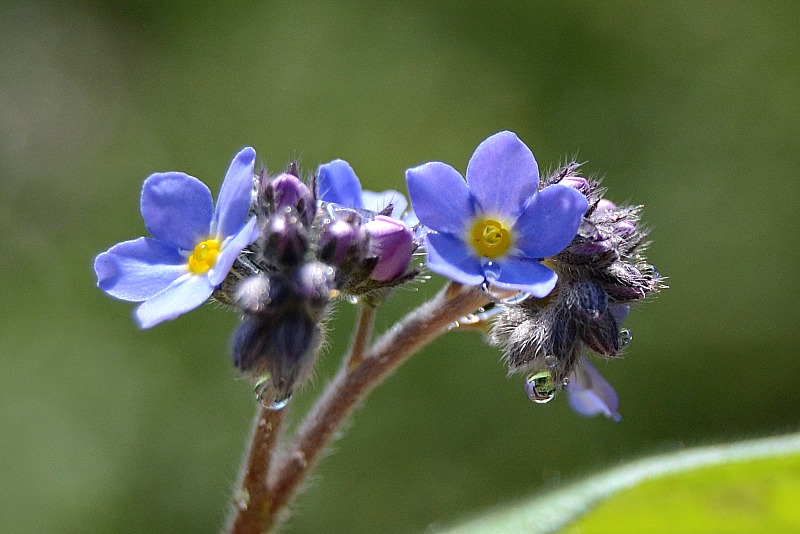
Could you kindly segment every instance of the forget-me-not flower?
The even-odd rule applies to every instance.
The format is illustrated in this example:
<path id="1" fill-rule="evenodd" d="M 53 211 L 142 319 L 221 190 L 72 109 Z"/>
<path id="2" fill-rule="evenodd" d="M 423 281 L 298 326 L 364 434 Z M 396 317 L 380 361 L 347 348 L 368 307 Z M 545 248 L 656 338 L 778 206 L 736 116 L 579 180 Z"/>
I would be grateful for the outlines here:
<path id="1" fill-rule="evenodd" d="M 479 285 L 486 282 L 503 289 L 526 291 L 539 298 L 549 295 L 557 282 L 557 274 L 539 261 L 562 251 L 574 238 L 588 205 L 587 199 L 575 189 L 564 185 L 551 185 L 539 190 L 539 175 L 537 163 L 530 149 L 512 132 L 504 131 L 491 136 L 479 145 L 470 159 L 466 173 L 466 182 L 459 172 L 449 165 L 441 162 L 431 162 L 409 169 L 406 173 L 409 194 L 413 208 L 421 223 L 433 231 L 426 236 L 429 269 L 465 285 Z"/>
<path id="2" fill-rule="evenodd" d="M 256 152 L 249 147 L 240 151 L 233 159 L 223 182 L 215 210 L 210 191 L 204 183 L 194 177 L 178 172 L 155 173 L 145 180 L 141 197 L 141 212 L 147 229 L 153 237 L 144 237 L 119 243 L 97 257 L 94 265 L 99 288 L 117 299 L 141 303 L 134 313 L 141 328 L 148 328 L 197 308 L 209 298 L 216 287 L 224 280 L 242 249 L 254 241 L 257 236 L 255 216 L 249 218 Z"/>
<path id="3" fill-rule="evenodd" d="M 381 211 L 391 204 L 392 208 L 391 216 L 398 219 L 403 215 L 408 205 L 406 198 L 396 190 L 387 190 L 380 193 L 362 189 L 360 182 L 349 163 L 340 159 L 318 166 L 317 179 L 318 196 L 320 200 L 350 208 L 365 209 L 377 213 Z"/>

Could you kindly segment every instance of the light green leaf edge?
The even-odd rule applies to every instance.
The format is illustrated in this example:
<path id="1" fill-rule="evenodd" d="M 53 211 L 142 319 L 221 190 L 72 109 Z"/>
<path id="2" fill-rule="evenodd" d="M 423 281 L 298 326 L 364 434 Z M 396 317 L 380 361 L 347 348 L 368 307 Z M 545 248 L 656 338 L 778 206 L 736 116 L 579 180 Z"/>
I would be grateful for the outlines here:
<path id="1" fill-rule="evenodd" d="M 515 534 L 522 533 L 541 534 L 557 532 L 587 512 L 593 507 L 621 491 L 629 489 L 643 482 L 661 477 L 678 474 L 701 468 L 759 459 L 786 456 L 800 453 L 800 433 L 784 436 L 758 439 L 748 441 L 689 449 L 677 452 L 643 459 L 598 474 L 562 489 L 526 502 L 497 510 L 463 524 L 441 531 L 440 534 Z"/>

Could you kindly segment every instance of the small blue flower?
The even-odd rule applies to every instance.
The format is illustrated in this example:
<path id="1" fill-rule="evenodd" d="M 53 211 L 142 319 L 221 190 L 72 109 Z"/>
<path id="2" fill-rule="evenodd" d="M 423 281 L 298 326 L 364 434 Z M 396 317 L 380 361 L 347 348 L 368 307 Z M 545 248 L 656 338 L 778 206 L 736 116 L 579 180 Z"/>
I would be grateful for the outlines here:
<path id="1" fill-rule="evenodd" d="M 98 281 L 97 286 L 111 296 L 125 301 L 142 302 L 134 313 L 141 328 L 148 328 L 197 308 L 208 299 L 216 287 L 224 280 L 242 249 L 254 241 L 257 236 L 255 216 L 248 219 L 252 193 L 255 150 L 249 147 L 240 151 L 233 159 L 222 184 L 216 210 L 208 187 L 196 178 L 179 172 L 156 173 L 145 179 L 141 197 L 141 210 L 146 228 L 154 238 L 143 237 L 119 243 L 97 257 L 94 266 Z"/>
<path id="2" fill-rule="evenodd" d="M 345 207 L 368 210 L 377 213 L 392 204 L 392 218 L 400 219 L 407 207 L 408 203 L 405 197 L 397 191 L 391 190 L 377 192 L 362 189 L 360 182 L 349 163 L 340 158 L 319 166 L 317 176 L 318 197 L 322 201 L 341 205 Z"/>
<path id="3" fill-rule="evenodd" d="M 565 388 L 567 392 L 570 405 L 575 412 L 585 416 L 591 416 L 602 414 L 618 422 L 622 419 L 618 411 L 619 402 L 617 394 L 614 389 L 587 358 L 582 356 L 570 376 L 569 382 Z"/>
<path id="4" fill-rule="evenodd" d="M 550 185 L 539 191 L 539 175 L 536 161 L 530 150 L 515 134 L 505 131 L 491 136 L 478 146 L 468 164 L 465 181 L 461 174 L 450 165 L 440 162 L 430 162 L 408 170 L 406 176 L 411 203 L 420 221 L 433 231 L 426 236 L 429 269 L 465 285 L 479 285 L 486 282 L 503 289 L 526 291 L 539 298 L 549 295 L 557 282 L 557 274 L 539 262 L 562 251 L 574 238 L 588 205 L 586 198 L 574 188 L 562 185 Z"/>

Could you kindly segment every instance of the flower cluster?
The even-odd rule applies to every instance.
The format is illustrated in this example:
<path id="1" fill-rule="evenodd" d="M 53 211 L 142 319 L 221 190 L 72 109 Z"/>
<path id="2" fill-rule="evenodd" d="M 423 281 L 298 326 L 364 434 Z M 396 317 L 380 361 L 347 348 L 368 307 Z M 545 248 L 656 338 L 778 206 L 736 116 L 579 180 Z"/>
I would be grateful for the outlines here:
<path id="1" fill-rule="evenodd" d="M 558 274 L 558 283 L 552 293 L 543 299 L 529 298 L 512 305 L 505 305 L 494 323 L 491 339 L 504 350 L 511 372 L 529 372 L 526 388 L 531 399 L 537 402 L 547 402 L 563 387 L 569 392 L 571 405 L 576 411 L 585 415 L 601 414 L 619 420 L 617 395 L 585 356 L 588 349 L 603 357 L 616 357 L 631 339 L 630 331 L 621 327 L 631 305 L 663 288 L 663 280 L 654 267 L 646 262 L 647 230 L 642 228 L 639 221 L 640 206 L 619 207 L 602 197 L 605 191 L 596 180 L 587 179 L 579 175 L 579 164 L 572 162 L 555 171 L 543 184 L 545 189 L 559 183 L 573 188 L 586 198 L 589 207 L 575 235 L 568 246 L 548 260 L 548 265 Z"/>
<path id="2" fill-rule="evenodd" d="M 630 304 L 656 292 L 663 284 L 658 274 L 643 258 L 647 232 L 639 226 L 639 207 L 619 207 L 606 200 L 597 182 L 580 177 L 577 164 L 570 163 L 542 181 L 533 153 L 514 133 L 501 131 L 482 142 L 471 157 L 464 176 L 445 162 L 429 162 L 407 170 L 406 179 L 413 212 L 399 191 L 365 192 L 351 166 L 341 159 L 324 164 L 306 181 L 294 163 L 277 175 L 254 170 L 256 151 L 246 147 L 233 158 L 214 208 L 208 188 L 196 178 L 176 172 L 154 174 L 144 181 L 140 210 L 151 237 L 122 242 L 99 255 L 94 263 L 99 287 L 113 297 L 141 303 L 134 313 L 142 329 L 192 310 L 211 298 L 237 311 L 243 318 L 232 340 L 233 360 L 238 370 L 257 381 L 257 390 L 280 407 L 312 372 L 323 338 L 323 326 L 332 301 L 341 296 L 374 307 L 383 301 L 392 288 L 419 278 L 410 263 L 418 247 L 427 251 L 427 268 L 462 285 L 480 287 L 492 312 L 480 320 L 492 325 L 490 341 L 502 347 L 512 372 L 527 372 L 526 390 L 533 401 L 546 402 L 565 386 L 573 408 L 581 414 L 601 413 L 618 419 L 616 393 L 586 358 L 587 349 L 607 358 L 618 355 L 630 336 L 621 326 Z"/>
<path id="3" fill-rule="evenodd" d="M 320 167 L 316 176 L 316 188 L 310 188 L 301 180 L 295 164 L 274 178 L 262 170 L 257 179 L 257 192 L 253 206 L 258 222 L 258 237 L 238 265 L 234 265 L 235 283 L 231 288 L 222 287 L 217 297 L 234 305 L 244 316 L 233 340 L 234 363 L 241 372 L 259 380 L 259 394 L 270 396 L 280 406 L 313 370 L 316 355 L 322 340 L 324 319 L 332 299 L 339 295 L 375 303 L 380 300 L 387 290 L 414 277 L 417 271 L 407 271 L 416 246 L 411 230 L 400 220 L 390 217 L 392 206 L 388 205 L 378 212 L 365 209 L 359 180 L 346 162 L 337 160 Z"/>

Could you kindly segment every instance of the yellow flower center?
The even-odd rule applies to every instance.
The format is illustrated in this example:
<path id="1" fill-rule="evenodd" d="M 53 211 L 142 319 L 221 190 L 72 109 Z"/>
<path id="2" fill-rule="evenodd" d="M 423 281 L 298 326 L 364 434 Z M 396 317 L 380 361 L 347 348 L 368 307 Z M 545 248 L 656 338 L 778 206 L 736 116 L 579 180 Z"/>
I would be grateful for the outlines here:
<path id="1" fill-rule="evenodd" d="M 470 242 L 478 255 L 492 259 L 506 254 L 512 244 L 512 237 L 509 231 L 503 223 L 494 219 L 485 218 L 477 220 L 473 226 L 470 235 Z"/>
<path id="2" fill-rule="evenodd" d="M 189 270 L 194 274 L 204 274 L 215 265 L 218 256 L 220 252 L 220 243 L 218 239 L 209 239 L 198 244 L 195 248 L 188 261 Z"/>

